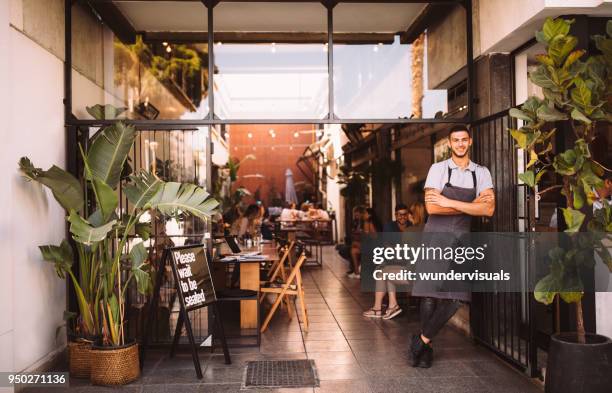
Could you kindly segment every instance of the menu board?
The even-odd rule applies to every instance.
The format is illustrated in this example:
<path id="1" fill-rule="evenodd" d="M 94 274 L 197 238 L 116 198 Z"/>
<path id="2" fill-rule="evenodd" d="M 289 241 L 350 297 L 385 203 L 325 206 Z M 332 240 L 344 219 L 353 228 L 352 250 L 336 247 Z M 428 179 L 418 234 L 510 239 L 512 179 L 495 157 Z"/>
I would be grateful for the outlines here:
<path id="1" fill-rule="evenodd" d="M 178 289 L 184 302 L 184 306 L 187 311 L 193 310 L 210 304 L 216 300 L 216 297 L 212 280 L 210 273 L 207 255 L 203 245 L 180 247 L 170 249 L 171 261 L 174 274 Z"/>

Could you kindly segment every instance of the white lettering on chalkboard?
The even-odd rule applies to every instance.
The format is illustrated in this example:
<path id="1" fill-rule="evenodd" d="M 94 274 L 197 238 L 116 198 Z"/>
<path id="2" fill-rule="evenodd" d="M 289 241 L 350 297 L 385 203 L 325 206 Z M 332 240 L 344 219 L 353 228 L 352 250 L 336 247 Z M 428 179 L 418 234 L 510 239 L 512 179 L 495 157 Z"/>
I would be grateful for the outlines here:
<path id="1" fill-rule="evenodd" d="M 174 251 L 174 256 L 177 266 L 177 271 L 179 279 L 179 284 L 184 296 L 185 306 L 188 307 L 200 304 L 205 302 L 205 296 L 203 288 L 198 291 L 197 281 L 192 279 L 193 273 L 190 264 L 196 261 L 196 257 L 194 252 L 190 252 L 182 254 L 178 251 Z"/>

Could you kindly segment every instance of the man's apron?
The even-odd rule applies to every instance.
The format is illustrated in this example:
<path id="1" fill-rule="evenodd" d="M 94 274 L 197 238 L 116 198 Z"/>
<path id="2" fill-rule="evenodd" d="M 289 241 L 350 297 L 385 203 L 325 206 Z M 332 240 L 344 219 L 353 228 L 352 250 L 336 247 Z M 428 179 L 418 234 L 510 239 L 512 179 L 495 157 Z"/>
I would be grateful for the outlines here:
<path id="1" fill-rule="evenodd" d="M 460 246 L 459 239 L 461 235 L 470 232 L 472 215 L 464 214 L 456 215 L 430 215 L 423 231 L 433 233 L 429 235 L 424 235 L 424 239 L 430 237 L 431 243 L 425 246 L 442 247 L 455 247 Z M 416 280 L 412 294 L 413 296 L 430 297 L 445 299 L 454 299 L 462 301 L 471 301 L 470 283 L 453 283 L 453 291 L 441 290 L 445 284 L 438 282 L 432 282 Z M 473 188 L 455 187 L 450 182 L 452 170 L 449 165 L 447 182 L 440 194 L 450 199 L 465 202 L 471 202 L 476 198 L 477 190 L 476 174 L 472 170 Z M 417 263 L 417 272 L 435 272 L 446 273 L 452 269 L 456 271 L 462 270 L 460 265 L 450 261 L 425 261 L 426 265 Z M 456 287 L 465 288 L 460 291 L 455 291 Z"/>

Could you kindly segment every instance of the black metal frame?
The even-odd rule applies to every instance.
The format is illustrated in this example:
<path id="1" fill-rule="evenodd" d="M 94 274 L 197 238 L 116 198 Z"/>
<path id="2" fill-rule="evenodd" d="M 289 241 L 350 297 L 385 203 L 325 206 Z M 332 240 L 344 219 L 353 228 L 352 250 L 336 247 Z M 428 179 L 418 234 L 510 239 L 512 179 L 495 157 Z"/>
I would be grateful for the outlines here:
<path id="1" fill-rule="evenodd" d="M 215 116 L 214 107 L 214 94 L 208 94 L 209 106 L 209 114 L 201 120 L 130 120 L 126 119 L 122 121 L 140 128 L 160 130 L 168 129 L 177 130 L 195 126 L 208 126 L 228 124 L 354 124 L 372 123 L 393 124 L 426 123 L 455 123 L 462 120 L 472 121 L 475 79 L 474 74 L 472 16 L 472 0 L 435 0 L 431 1 L 417 0 L 388 0 L 379 2 L 358 0 L 304 0 L 300 1 L 282 0 L 272 0 L 272 2 L 315 2 L 322 3 L 327 10 L 328 60 L 328 99 L 329 113 L 325 119 L 220 119 Z M 333 32 L 333 8 L 340 3 L 432 3 L 437 5 L 446 4 L 455 4 L 463 6 L 466 11 L 466 38 L 468 94 L 468 112 L 467 119 L 409 119 L 405 118 L 387 119 L 340 119 L 333 113 L 334 103 L 333 50 L 334 45 Z M 75 0 L 65 0 L 65 41 L 64 83 L 65 96 L 64 100 L 65 122 L 66 126 L 100 126 L 112 124 L 119 120 L 93 120 L 77 119 L 72 113 L 72 51 L 71 45 L 72 17 L 71 6 Z M 214 80 L 214 7 L 221 2 L 234 2 L 240 0 L 200 0 L 207 8 L 208 47 L 209 49 L 208 64 L 209 86 L 213 86 Z M 105 0 L 88 0 L 92 3 L 105 3 Z M 264 0 L 254 0 L 260 2 L 271 2 Z"/>

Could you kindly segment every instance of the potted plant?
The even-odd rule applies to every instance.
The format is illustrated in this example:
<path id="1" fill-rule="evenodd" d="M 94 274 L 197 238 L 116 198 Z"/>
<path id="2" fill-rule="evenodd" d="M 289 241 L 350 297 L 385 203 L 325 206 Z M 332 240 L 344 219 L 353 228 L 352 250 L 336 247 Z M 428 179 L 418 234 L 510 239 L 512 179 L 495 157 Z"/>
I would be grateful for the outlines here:
<path id="1" fill-rule="evenodd" d="M 125 301 L 129 285 L 135 280 L 138 292 L 145 294 L 151 289 L 150 267 L 147 251 L 142 242 L 130 244 L 128 240 L 132 235 L 146 240 L 150 231 L 150 222 L 142 222 L 141 217 L 148 212 L 158 212 L 164 215 L 190 214 L 202 218 L 208 218 L 217 204 L 204 189 L 195 185 L 162 181 L 153 174 L 145 171 L 131 174 L 122 188 L 129 202 L 122 218 L 117 215 L 118 199 L 117 191 L 128 156 L 136 136 L 135 128 L 118 122 L 99 131 L 93 138 L 88 152 L 81 151 L 84 168 L 84 189 L 76 178 L 54 166 L 47 172 L 35 168 L 27 158 L 21 158 L 20 167 L 27 178 L 39 182 L 51 189 L 55 197 L 67 211 L 67 219 L 79 260 L 79 275 L 86 277 L 93 292 L 88 298 L 82 288 L 83 280 L 77 279 L 72 271 L 73 249 L 67 241 L 58 246 L 51 245 L 41 247 L 44 259 L 53 261 L 60 276 L 70 275 L 75 288 L 79 304 L 80 320 L 100 336 L 91 351 L 91 380 L 94 384 L 113 385 L 128 383 L 138 378 L 140 369 L 137 343 L 125 340 Z M 121 113 L 115 109 L 96 106 L 87 110 L 97 119 L 109 118 L 108 112 Z M 91 190 L 95 206 L 93 213 L 85 215 L 83 189 Z M 49 173 L 57 175 L 49 182 Z"/>
<path id="2" fill-rule="evenodd" d="M 612 257 L 604 242 L 609 241 L 612 230 L 612 208 L 606 199 L 602 201 L 602 208 L 591 214 L 593 204 L 597 197 L 595 191 L 603 186 L 602 175 L 611 170 L 595 160 L 591 153 L 593 145 L 597 142 L 595 130 L 597 122 L 609 122 L 611 118 L 612 88 L 612 21 L 607 22 L 607 36 L 594 36 L 596 46 L 603 54 L 585 57 L 585 50 L 576 50 L 577 39 L 570 34 L 571 20 L 548 18 L 542 30 L 536 33 L 536 39 L 546 46 L 546 53 L 536 56 L 539 65 L 529 76 L 532 82 L 541 87 L 545 98 L 531 97 L 518 109 L 510 109 L 510 115 L 523 121 L 523 127 L 509 130 L 513 138 L 529 159 L 525 172 L 519 175 L 520 179 L 539 194 L 556 191 L 565 196 L 566 207 L 561 209 L 569 246 L 553 248 L 550 252 L 550 272 L 537 283 L 533 294 L 537 301 L 550 305 L 558 295 L 563 301 L 576 305 L 576 332 L 552 335 L 545 380 L 547 393 L 578 392 L 593 393 L 608 391 L 612 385 L 612 339 L 585 331 L 582 306 L 584 287 L 581 277 L 584 270 L 592 268 L 593 252 L 612 270 Z M 570 131 L 573 143 L 566 151 L 553 154 L 552 138 L 556 131 L 555 125 Z M 551 172 L 556 175 L 560 183 L 539 192 L 536 187 L 544 174 Z"/>

